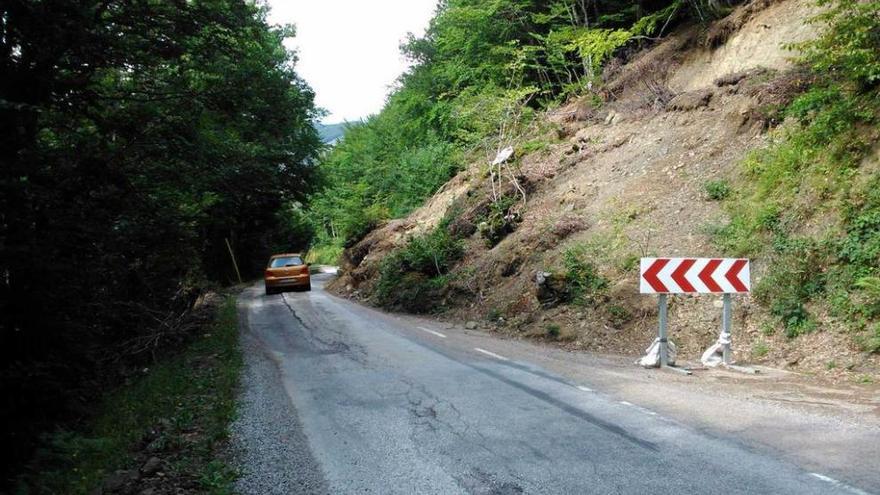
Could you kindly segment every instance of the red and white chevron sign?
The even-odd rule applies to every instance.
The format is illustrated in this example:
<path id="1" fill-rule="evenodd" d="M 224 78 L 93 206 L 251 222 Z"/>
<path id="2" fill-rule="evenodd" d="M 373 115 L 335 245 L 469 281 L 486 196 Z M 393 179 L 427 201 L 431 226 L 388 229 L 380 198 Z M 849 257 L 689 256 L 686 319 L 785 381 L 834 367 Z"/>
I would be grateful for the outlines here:
<path id="1" fill-rule="evenodd" d="M 746 293 L 750 291 L 749 259 L 717 258 L 642 258 L 640 265 L 640 293 Z"/>

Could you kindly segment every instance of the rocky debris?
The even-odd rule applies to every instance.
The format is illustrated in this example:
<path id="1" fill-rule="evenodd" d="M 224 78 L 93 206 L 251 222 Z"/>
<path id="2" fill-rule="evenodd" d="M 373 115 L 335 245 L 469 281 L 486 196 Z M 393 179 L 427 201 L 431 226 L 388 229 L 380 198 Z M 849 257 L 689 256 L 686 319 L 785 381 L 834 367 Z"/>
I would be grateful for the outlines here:
<path id="1" fill-rule="evenodd" d="M 476 329 L 478 325 L 476 321 L 470 320 L 472 321 L 467 321 L 465 324 L 465 328 L 469 330 L 474 330 Z"/>
<path id="2" fill-rule="evenodd" d="M 750 71 L 743 71 L 739 72 L 736 72 L 724 75 L 714 80 L 714 84 L 718 87 L 731 86 L 735 85 L 750 75 Z"/>
<path id="3" fill-rule="evenodd" d="M 623 120 L 623 116 L 619 113 L 613 110 L 611 110 L 606 116 L 604 122 L 605 125 L 613 125 L 618 123 Z"/>
<path id="4" fill-rule="evenodd" d="M 118 470 L 106 478 L 104 481 L 101 493 L 111 493 L 118 492 L 130 483 L 137 481 L 140 477 L 138 470 L 133 469 L 131 470 Z"/>
<path id="5" fill-rule="evenodd" d="M 162 462 L 159 458 L 154 456 L 149 458 L 144 464 L 141 468 L 141 473 L 145 475 L 152 475 L 158 472 L 162 467 Z"/>
<path id="6" fill-rule="evenodd" d="M 551 308 L 567 300 L 569 293 L 565 277 L 564 275 L 543 271 L 538 271 L 536 275 L 536 297 L 544 308 Z"/>
<path id="7" fill-rule="evenodd" d="M 668 108 L 675 111 L 688 111 L 707 106 L 713 95 L 713 91 L 710 88 L 682 93 L 672 98 L 669 103 Z"/>

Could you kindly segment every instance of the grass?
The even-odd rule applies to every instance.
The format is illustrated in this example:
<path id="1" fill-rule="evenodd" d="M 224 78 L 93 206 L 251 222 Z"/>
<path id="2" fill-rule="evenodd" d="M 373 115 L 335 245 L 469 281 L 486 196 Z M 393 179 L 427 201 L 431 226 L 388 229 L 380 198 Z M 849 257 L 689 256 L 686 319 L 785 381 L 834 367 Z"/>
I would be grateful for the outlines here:
<path id="1" fill-rule="evenodd" d="M 756 358 L 761 358 L 765 356 L 769 353 L 770 349 L 766 342 L 759 341 L 754 344 L 752 350 L 752 355 Z"/>
<path id="2" fill-rule="evenodd" d="M 215 322 L 178 354 L 162 360 L 132 382 L 110 393 L 97 406 L 92 420 L 80 431 L 59 431 L 51 435 L 47 444 L 38 454 L 31 474 L 22 479 L 17 492 L 85 494 L 100 486 L 104 478 L 116 470 L 137 468 L 144 458 L 137 451 L 148 440 L 153 447 L 149 452 L 163 460 L 166 477 L 194 483 L 203 493 L 222 494 L 231 493 L 231 483 L 236 475 L 234 470 L 222 460 L 220 449 L 228 437 L 228 426 L 236 414 L 235 391 L 242 362 L 238 345 L 237 312 L 234 298 L 228 297 L 219 308 Z"/>

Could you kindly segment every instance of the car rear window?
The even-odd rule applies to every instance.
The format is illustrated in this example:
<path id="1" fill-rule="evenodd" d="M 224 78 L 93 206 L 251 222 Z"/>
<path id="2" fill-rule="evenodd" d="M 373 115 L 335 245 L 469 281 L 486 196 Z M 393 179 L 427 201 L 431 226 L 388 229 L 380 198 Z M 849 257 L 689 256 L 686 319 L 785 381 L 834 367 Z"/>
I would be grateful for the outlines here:
<path id="1" fill-rule="evenodd" d="M 271 260 L 270 267 L 273 268 L 288 266 L 298 266 L 303 265 L 302 259 L 298 256 L 293 256 L 291 257 L 284 257 L 274 258 Z"/>

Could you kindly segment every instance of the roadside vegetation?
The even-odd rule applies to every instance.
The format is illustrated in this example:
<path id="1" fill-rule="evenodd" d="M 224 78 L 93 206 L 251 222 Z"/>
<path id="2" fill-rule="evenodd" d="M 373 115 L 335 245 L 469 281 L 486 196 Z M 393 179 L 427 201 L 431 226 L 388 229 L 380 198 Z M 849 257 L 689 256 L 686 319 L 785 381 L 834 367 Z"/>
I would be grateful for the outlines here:
<path id="1" fill-rule="evenodd" d="M 179 489 L 218 494 L 231 493 L 231 483 L 236 475 L 235 469 L 225 461 L 229 426 L 235 414 L 235 393 L 242 364 L 238 343 L 238 322 L 235 298 L 229 295 L 208 311 L 215 314 L 213 322 L 204 325 L 180 351 L 140 370 L 100 400 L 91 418 L 74 430 L 63 429 L 47 434 L 45 442 L 17 484 L 18 493 L 44 493 L 89 494 L 100 487 L 105 494 L 120 491 L 128 493 L 151 489 L 156 493 L 172 493 Z"/>
<path id="2" fill-rule="evenodd" d="M 380 268 L 376 291 L 376 299 L 379 304 L 389 307 L 419 312 L 437 309 L 438 301 L 442 300 L 449 290 L 450 270 L 463 255 L 464 245 L 449 229 L 449 218 L 431 231 L 423 235 L 411 238 L 406 245 L 383 262 Z"/>
<path id="3" fill-rule="evenodd" d="M 270 251 L 304 248 L 311 231 L 301 219 L 302 205 L 310 190 L 321 144 L 313 123 L 320 113 L 313 105 L 313 92 L 295 73 L 296 56 L 281 44 L 295 33 L 291 27 L 269 27 L 261 4 L 239 0 L 177 2 L 53 1 L 0 3 L 0 205 L 0 394 L 7 399 L 0 411 L 0 441 L 8 459 L 0 469 L 0 479 L 7 480 L 33 453 L 41 433 L 88 418 L 95 400 L 135 369 L 148 368 L 197 328 L 187 324 L 189 311 L 207 290 L 259 274 Z"/>
<path id="4" fill-rule="evenodd" d="M 775 317 L 789 338 L 815 330 L 820 324 L 816 303 L 829 310 L 831 319 L 848 328 L 864 351 L 880 352 L 880 245 L 880 176 L 878 172 L 880 129 L 880 7 L 877 3 L 841 0 L 821 2 L 829 9 L 813 21 L 828 25 L 821 38 L 798 47 L 805 51 L 801 61 L 817 74 L 813 86 L 780 111 L 787 124 L 774 131 L 772 144 L 751 154 L 744 164 L 746 181 L 725 201 L 732 221 L 715 232 L 715 241 L 731 255 L 766 258 L 767 270 L 754 288 L 755 297 Z M 723 200 L 729 195 L 714 187 L 716 199 Z M 816 223 L 819 229 L 806 227 Z"/>

